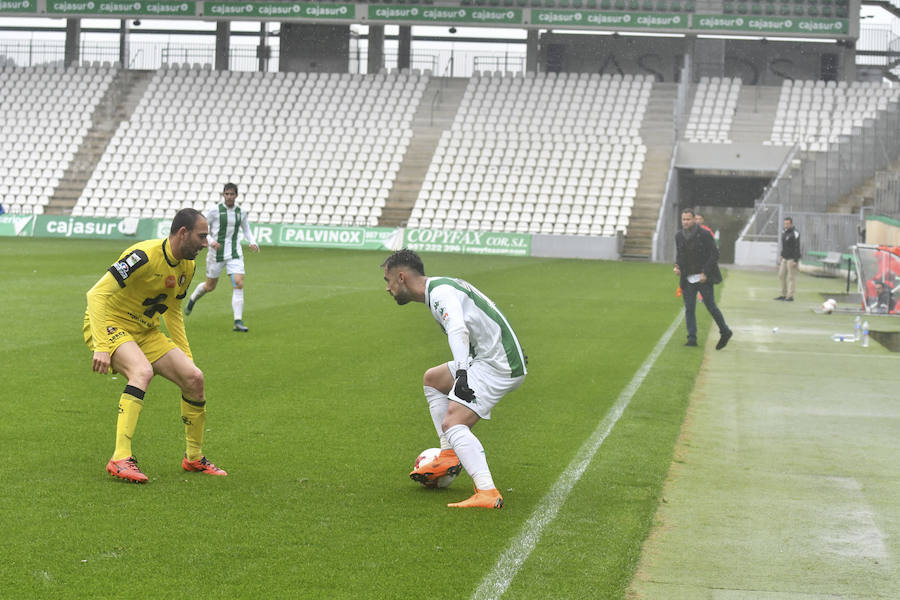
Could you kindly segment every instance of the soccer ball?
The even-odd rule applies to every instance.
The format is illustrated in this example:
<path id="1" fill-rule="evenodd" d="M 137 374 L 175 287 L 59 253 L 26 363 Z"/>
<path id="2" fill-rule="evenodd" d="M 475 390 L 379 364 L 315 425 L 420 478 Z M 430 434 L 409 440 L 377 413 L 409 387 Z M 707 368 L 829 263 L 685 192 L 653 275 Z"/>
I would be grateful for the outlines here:
<path id="1" fill-rule="evenodd" d="M 837 304 L 835 299 L 829 297 L 822 305 L 822 309 L 824 313 L 828 314 L 832 313 L 835 309 Z"/>
<path id="2" fill-rule="evenodd" d="M 415 460 L 414 469 L 422 465 L 426 465 L 437 458 L 441 450 L 438 448 L 429 448 L 420 453 Z M 459 473 L 459 469 L 455 474 L 448 474 L 439 478 L 435 481 L 429 482 L 423 482 L 423 485 L 428 488 L 446 488 L 452 483 Z"/>

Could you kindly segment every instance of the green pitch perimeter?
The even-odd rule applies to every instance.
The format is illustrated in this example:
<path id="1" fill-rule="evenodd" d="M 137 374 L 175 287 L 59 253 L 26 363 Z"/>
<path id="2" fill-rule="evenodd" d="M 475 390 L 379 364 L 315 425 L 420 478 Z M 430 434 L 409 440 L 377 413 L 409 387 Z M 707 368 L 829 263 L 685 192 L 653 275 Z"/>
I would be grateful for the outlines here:
<path id="1" fill-rule="evenodd" d="M 840 291 L 839 280 L 801 280 L 798 303 L 774 303 L 774 274 L 731 271 L 723 288 L 725 313 L 737 335 L 725 351 L 685 347 L 670 265 L 431 254 L 424 258 L 429 273 L 464 276 L 494 299 L 513 324 L 530 358 L 528 381 L 495 409 L 495 420 L 476 426 L 507 504 L 502 511 L 450 511 L 444 504 L 468 496 L 471 479 L 462 475 L 448 490 L 426 491 L 406 477 L 415 454 L 436 442 L 420 386 L 423 371 L 449 357 L 446 341 L 423 304 L 398 307 L 385 291 L 379 264 L 386 253 L 268 248 L 247 257 L 245 320 L 251 333 L 234 334 L 227 284 L 202 299 L 186 322 L 194 354 L 207 377 L 207 455 L 230 472 L 220 479 L 180 471 L 183 435 L 175 386 L 155 380 L 147 392 L 134 449 L 151 482 L 144 486 L 129 485 L 106 476 L 122 379 L 92 374 L 80 331 L 86 291 L 124 247 L 118 242 L 2 239 L 0 245 L 3 388 L 0 417 L 0 598 L 229 598 L 454 599 L 480 597 L 485 582 L 499 580 L 503 599 L 623 599 L 637 569 L 632 594 L 650 598 L 781 598 L 783 593 L 896 598 L 897 574 L 896 357 L 881 349 L 831 343 L 828 335 L 849 328 L 851 315 L 815 316 L 813 285 Z M 570 467 L 623 397 L 628 403 L 584 469 Z M 553 509 L 543 510 L 561 478 L 579 472 Z M 541 533 L 528 557 L 520 553 L 522 533 L 533 531 L 536 518 Z M 700 308 L 701 346 L 717 338 Z M 496 568 L 511 551 L 524 559 L 514 570 Z M 638 386 L 632 384 L 652 356 L 652 362 Z M 885 329 L 896 321 L 882 318 L 872 329 Z M 638 563 L 655 518 L 659 524 Z"/>
<path id="2" fill-rule="evenodd" d="M 230 474 L 223 478 L 181 472 L 184 437 L 178 389 L 163 379 L 149 386 L 134 442 L 134 452 L 151 481 L 143 487 L 111 479 L 103 469 L 113 448 L 117 401 L 125 381 L 92 373 L 81 330 L 86 291 L 126 246 L 119 242 L 0 238 L 0 304 L 4 320 L 0 346 L 3 383 L 0 416 L 0 598 L 106 598 L 461 599 L 472 598 L 546 501 L 547 496 L 657 347 L 662 351 L 595 455 L 568 492 L 551 507 L 559 511 L 541 526 L 541 537 L 517 571 L 499 574 L 504 599 L 623 598 L 652 522 L 702 355 L 700 348 L 683 348 L 681 331 L 667 345 L 660 342 L 681 311 L 671 266 L 614 262 L 428 254 L 423 257 L 429 274 L 463 276 L 491 297 L 512 323 L 530 359 L 527 381 L 496 408 L 492 420 L 475 426 L 505 500 L 503 511 L 448 510 L 446 504 L 471 495 L 471 479 L 463 474 L 447 490 L 427 490 L 407 478 L 415 455 L 437 442 L 422 390 L 422 372 L 450 357 L 446 339 L 423 303 L 399 307 L 385 291 L 380 264 L 388 253 L 264 247 L 246 257 L 244 320 L 251 332 L 234 334 L 227 278 L 197 304 L 185 322 L 194 355 L 205 374 L 208 409 L 205 453 Z"/>
<path id="3" fill-rule="evenodd" d="M 730 270 L 721 308 L 736 334 L 725 352 L 713 352 L 709 343 L 653 529 L 628 597 L 658 600 L 750 600 L 900 598 L 900 461 L 897 456 L 900 433 L 900 356 L 873 342 L 870 347 L 830 341 L 832 332 L 853 332 L 853 314 L 816 314 L 811 310 L 824 300 L 820 292 L 837 295 L 845 289 L 843 280 L 800 277 L 796 303 L 776 302 L 777 280 L 775 273 Z M 873 331 L 900 331 L 900 317 L 868 317 Z"/>

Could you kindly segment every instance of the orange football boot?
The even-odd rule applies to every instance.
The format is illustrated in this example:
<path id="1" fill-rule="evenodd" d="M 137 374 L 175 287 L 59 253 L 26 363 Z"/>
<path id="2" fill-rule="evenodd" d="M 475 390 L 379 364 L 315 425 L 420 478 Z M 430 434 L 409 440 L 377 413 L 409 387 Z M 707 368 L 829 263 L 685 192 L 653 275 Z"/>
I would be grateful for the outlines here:
<path id="1" fill-rule="evenodd" d="M 109 459 L 106 469 L 111 475 L 131 482 L 140 483 L 146 483 L 149 479 L 138 467 L 136 459 L 132 456 L 124 459 L 116 460 Z"/>
<path id="2" fill-rule="evenodd" d="M 202 455 L 201 459 L 193 461 L 189 461 L 186 457 L 183 459 L 182 466 L 185 471 L 197 471 L 212 475 L 223 476 L 227 475 L 227 472 L 208 461 L 206 457 Z"/>
<path id="3" fill-rule="evenodd" d="M 453 449 L 446 449 L 441 451 L 439 455 L 432 462 L 420 465 L 409 474 L 411 479 L 424 485 L 435 484 L 436 480 L 446 475 L 458 475 L 461 470 L 461 464 Z"/>
<path id="4" fill-rule="evenodd" d="M 449 503 L 447 507 L 464 508 L 492 508 L 499 509 L 503 507 L 503 498 L 497 489 L 481 490 L 475 488 L 475 494 L 468 499 L 457 503 Z"/>

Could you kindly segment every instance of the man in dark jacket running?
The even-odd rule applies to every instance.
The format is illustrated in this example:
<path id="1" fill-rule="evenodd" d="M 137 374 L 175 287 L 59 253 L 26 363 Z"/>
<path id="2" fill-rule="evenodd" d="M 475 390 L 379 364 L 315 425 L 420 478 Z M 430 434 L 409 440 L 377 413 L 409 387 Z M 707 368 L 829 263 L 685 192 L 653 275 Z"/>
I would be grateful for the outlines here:
<path id="1" fill-rule="evenodd" d="M 712 235 L 696 223 L 694 211 L 686 208 L 681 214 L 682 230 L 676 234 L 676 264 L 673 271 L 680 276 L 680 284 L 685 310 L 685 316 L 687 331 L 687 339 L 686 346 L 697 346 L 696 300 L 698 292 L 702 294 L 702 301 L 719 328 L 720 337 L 715 350 L 720 350 L 726 346 L 733 333 L 727 325 L 721 312 L 715 303 L 714 294 L 714 284 L 722 282 L 722 278 L 718 263 L 719 253 Z"/>

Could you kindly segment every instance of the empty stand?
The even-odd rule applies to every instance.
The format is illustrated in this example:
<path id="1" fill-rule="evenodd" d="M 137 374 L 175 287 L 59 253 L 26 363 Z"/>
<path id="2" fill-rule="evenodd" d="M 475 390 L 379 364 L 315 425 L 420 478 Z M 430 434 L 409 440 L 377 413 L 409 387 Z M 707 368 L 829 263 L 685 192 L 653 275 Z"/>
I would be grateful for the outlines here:
<path id="1" fill-rule="evenodd" d="M 730 131 L 741 88 L 741 78 L 702 77 L 697 86 L 694 100 L 686 127 L 685 138 L 692 142 L 717 143 L 731 143 Z"/>
<path id="2" fill-rule="evenodd" d="M 553 73 L 525 76 L 496 73 L 472 77 L 451 130 L 443 133 L 407 225 L 413 227 L 552 234 L 615 235 L 617 231 L 626 231 L 646 150 L 638 134 L 652 84 L 651 77 Z"/>
<path id="3" fill-rule="evenodd" d="M 900 97 L 900 88 L 877 82 L 856 82 L 849 84 L 845 82 L 803 80 L 783 83 L 777 111 L 770 140 L 764 143 L 772 145 L 789 145 L 800 144 L 802 149 L 817 151 L 826 150 L 829 144 L 837 141 L 838 137 L 852 134 L 853 128 L 862 125 L 864 120 L 874 118 L 878 111 L 885 109 L 891 100 Z"/>
<path id="4" fill-rule="evenodd" d="M 74 214 L 170 218 L 180 207 L 191 206 L 200 208 L 218 200 L 223 183 L 233 180 L 240 188 L 239 201 L 254 221 L 322 225 L 376 225 L 411 136 L 410 122 L 428 79 L 415 73 L 364 75 L 338 74 L 233 72 L 176 68 L 158 71 L 130 120 L 121 124 L 74 209 Z"/>
<path id="5" fill-rule="evenodd" d="M 7 212 L 42 214 L 65 171 L 73 160 L 90 126 L 93 112 L 115 75 L 114 68 L 98 67 L 61 69 L 44 67 L 22 68 L 8 66 L 0 68 L 0 120 L 4 125 L 0 130 L 0 196 Z"/>

